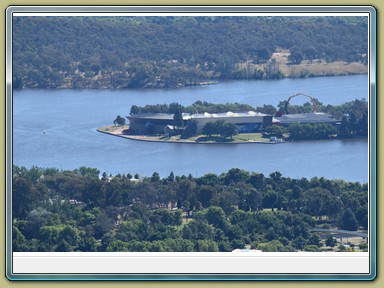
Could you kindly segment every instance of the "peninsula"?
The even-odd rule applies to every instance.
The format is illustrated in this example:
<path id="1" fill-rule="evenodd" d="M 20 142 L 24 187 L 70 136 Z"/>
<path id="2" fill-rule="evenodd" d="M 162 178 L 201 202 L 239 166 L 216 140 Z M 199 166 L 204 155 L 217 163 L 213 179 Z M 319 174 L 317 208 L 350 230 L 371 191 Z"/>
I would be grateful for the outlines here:
<path id="1" fill-rule="evenodd" d="M 214 104 L 198 101 L 192 105 L 185 107 L 177 103 L 172 103 L 168 105 L 149 105 L 142 107 L 132 106 L 130 115 L 125 117 L 129 120 L 129 125 L 125 125 L 127 120 L 119 115 L 114 121 L 114 125 L 97 128 L 100 132 L 133 140 L 178 143 L 193 143 L 206 144 L 231 143 L 235 144 L 242 143 L 267 143 L 271 144 L 282 143 L 286 140 L 307 140 L 345 138 L 360 136 L 366 137 L 368 133 L 368 103 L 360 99 L 337 106 L 325 105 L 313 97 L 299 92 L 279 104 L 279 110 L 270 105 L 254 108 L 248 105 L 236 103 Z M 289 101 L 295 96 L 304 96 L 309 98 L 311 102 L 300 106 L 289 105 Z M 211 111 L 197 114 L 190 111 L 203 111 Z"/>
<path id="2" fill-rule="evenodd" d="M 194 136 L 186 139 L 181 138 L 181 135 L 167 136 L 169 135 L 134 135 L 126 134 L 125 130 L 126 131 L 130 129 L 128 125 L 122 126 L 105 126 L 97 128 L 97 131 L 103 133 L 132 140 L 141 141 L 157 142 L 174 143 L 197 144 L 239 144 L 252 143 L 271 144 L 282 143 L 283 141 L 278 139 L 272 138 L 272 139 L 263 137 L 263 133 L 255 133 L 239 134 L 235 135 L 231 138 L 226 138 L 218 136 L 212 136 L 210 137 L 203 135 Z"/>

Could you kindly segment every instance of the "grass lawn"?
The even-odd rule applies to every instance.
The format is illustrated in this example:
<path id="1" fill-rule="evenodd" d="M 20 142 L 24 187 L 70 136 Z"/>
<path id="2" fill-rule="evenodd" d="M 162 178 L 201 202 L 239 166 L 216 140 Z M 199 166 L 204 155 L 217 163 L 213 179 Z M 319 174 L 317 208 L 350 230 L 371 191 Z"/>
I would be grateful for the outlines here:
<path id="1" fill-rule="evenodd" d="M 168 141 L 187 142 L 210 143 L 235 143 L 258 142 L 270 142 L 269 138 L 263 138 L 261 133 L 247 133 L 245 134 L 239 134 L 232 137 L 234 138 L 226 138 L 216 135 L 209 136 L 207 135 L 199 135 L 185 139 L 181 139 L 179 134 L 171 137 L 169 137 L 166 135 L 140 135 L 143 139 L 155 141 L 162 141 L 166 142 Z M 123 126 L 109 126 L 99 127 L 97 130 L 101 132 L 118 135 L 125 129 L 128 129 L 128 124 Z"/>
<path id="2" fill-rule="evenodd" d="M 233 139 L 236 141 L 258 141 L 269 142 L 269 139 L 267 138 L 263 138 L 261 133 L 247 133 L 245 134 L 239 134 L 234 136 Z"/>
<path id="3" fill-rule="evenodd" d="M 262 134 L 260 133 L 245 133 L 247 134 L 242 134 L 234 135 L 232 139 L 228 138 L 224 138 L 219 136 L 212 136 L 200 135 L 193 137 L 187 139 L 187 140 L 199 142 L 218 143 L 230 143 L 251 142 L 259 141 L 264 142 L 269 142 L 269 139 L 266 138 L 262 138 Z"/>

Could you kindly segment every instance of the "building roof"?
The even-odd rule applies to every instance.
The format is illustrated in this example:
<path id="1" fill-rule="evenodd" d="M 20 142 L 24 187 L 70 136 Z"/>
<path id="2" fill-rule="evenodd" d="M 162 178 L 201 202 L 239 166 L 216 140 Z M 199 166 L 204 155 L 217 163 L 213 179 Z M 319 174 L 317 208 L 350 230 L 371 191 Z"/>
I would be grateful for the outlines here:
<path id="1" fill-rule="evenodd" d="M 333 118 L 330 114 L 317 112 L 315 113 L 291 114 L 285 114 L 280 117 L 274 117 L 273 119 L 273 123 L 289 124 L 297 122 L 306 123 L 334 123 L 338 122 L 337 120 Z"/>
<path id="2" fill-rule="evenodd" d="M 192 113 L 191 118 L 217 118 L 242 117 L 246 117 L 265 116 L 269 116 L 269 115 L 253 111 L 243 112 L 235 112 L 227 111 L 229 112 L 221 113 L 207 113 L 207 112 L 203 114 L 193 114 Z"/>
<path id="3" fill-rule="evenodd" d="M 139 114 L 134 114 L 128 117 L 128 118 L 132 118 L 149 119 L 154 119 L 169 120 L 173 120 L 173 114 L 161 113 L 141 113 Z"/>
<path id="4" fill-rule="evenodd" d="M 183 120 L 196 119 L 219 118 L 240 117 L 244 117 L 267 116 L 271 116 L 269 115 L 253 111 L 243 112 L 235 112 L 227 111 L 229 112 L 221 113 L 210 113 L 196 114 L 184 113 L 182 114 L 183 118 Z M 161 113 L 142 113 L 138 114 L 135 114 L 128 117 L 129 118 L 151 119 L 164 120 L 173 120 L 174 115 L 173 114 Z"/>

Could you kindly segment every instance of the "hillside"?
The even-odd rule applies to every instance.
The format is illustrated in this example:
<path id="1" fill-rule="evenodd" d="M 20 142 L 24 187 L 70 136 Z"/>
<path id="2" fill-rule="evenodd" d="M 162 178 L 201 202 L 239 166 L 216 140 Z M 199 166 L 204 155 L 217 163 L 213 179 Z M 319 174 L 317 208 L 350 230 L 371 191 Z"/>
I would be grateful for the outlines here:
<path id="1" fill-rule="evenodd" d="M 221 79 L 265 79 L 367 73 L 367 21 L 361 17 L 109 17 L 15 17 L 13 25 L 14 88 L 124 88 L 147 87 L 178 87 L 200 84 Z"/>

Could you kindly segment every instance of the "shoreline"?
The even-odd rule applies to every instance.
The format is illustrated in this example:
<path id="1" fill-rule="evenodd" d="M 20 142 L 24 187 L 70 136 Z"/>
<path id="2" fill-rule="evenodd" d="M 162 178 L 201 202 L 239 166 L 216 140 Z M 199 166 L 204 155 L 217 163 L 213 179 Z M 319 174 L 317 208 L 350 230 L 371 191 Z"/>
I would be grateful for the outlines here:
<path id="1" fill-rule="evenodd" d="M 15 88 L 20 90 L 27 89 L 59 89 L 63 90 L 68 89 L 80 90 L 85 89 L 109 89 L 113 90 L 138 89 L 176 89 L 190 87 L 217 85 L 224 81 L 234 81 L 241 80 L 258 81 L 271 80 L 294 79 L 316 78 L 327 77 L 340 77 L 347 76 L 368 75 L 369 73 L 361 71 L 352 72 L 347 70 L 329 72 L 328 66 L 314 66 L 312 67 L 307 64 L 290 65 L 280 64 L 283 71 L 284 77 L 279 79 L 266 78 L 264 79 L 231 78 L 227 79 L 208 79 L 195 84 L 180 84 L 173 86 L 168 86 L 153 84 L 136 88 L 121 86 L 114 86 L 107 82 L 97 83 L 91 80 L 87 83 L 83 83 L 81 86 L 75 87 L 72 85 L 65 84 L 58 86 L 47 87 L 39 86 L 30 86 L 26 83 L 23 87 Z M 292 74 L 286 75 L 286 74 L 288 70 Z M 319 72 L 313 72 L 318 69 L 322 70 Z"/>
<path id="2" fill-rule="evenodd" d="M 118 137 L 130 140 L 147 142 L 168 143 L 191 144 L 208 144 L 212 145 L 221 144 L 228 145 L 228 144 L 232 145 L 237 144 L 281 144 L 277 142 L 265 141 L 250 140 L 246 141 L 226 142 L 208 142 L 196 141 L 185 139 L 177 139 L 172 137 L 168 138 L 160 139 L 159 136 L 136 135 L 127 135 L 122 133 L 123 130 L 127 128 L 126 124 L 125 126 L 103 126 L 96 129 L 96 131 L 104 134 Z"/>

